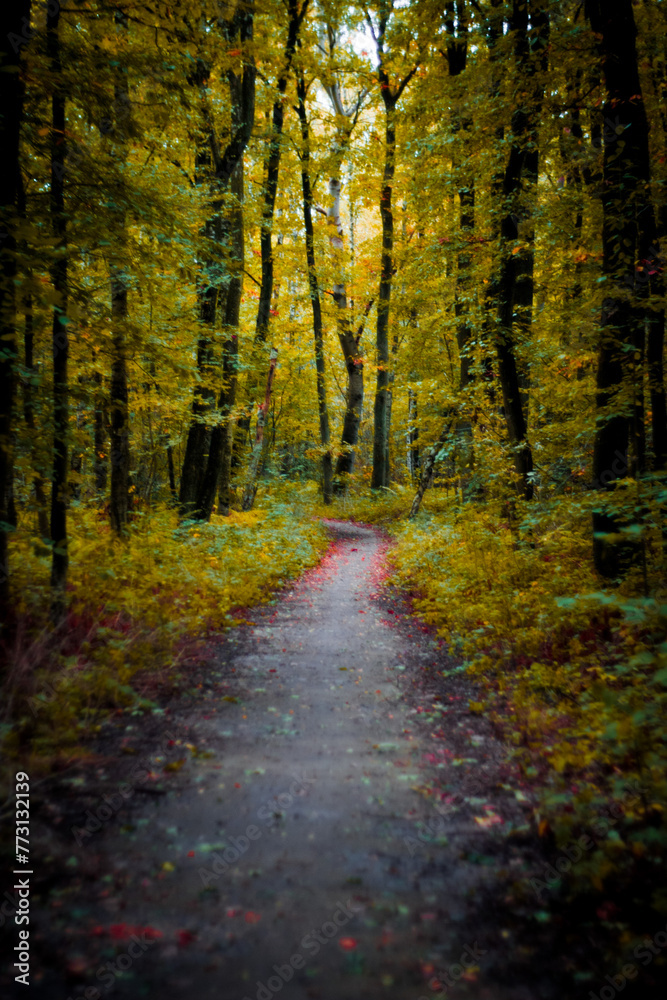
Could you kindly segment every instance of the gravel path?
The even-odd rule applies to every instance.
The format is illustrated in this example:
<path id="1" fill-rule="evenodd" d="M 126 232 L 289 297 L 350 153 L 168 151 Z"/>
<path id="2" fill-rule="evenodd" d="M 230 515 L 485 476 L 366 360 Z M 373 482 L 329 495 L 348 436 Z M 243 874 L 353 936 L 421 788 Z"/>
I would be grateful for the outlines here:
<path id="1" fill-rule="evenodd" d="M 432 635 L 387 594 L 379 595 L 386 544 L 376 530 L 331 522 L 334 543 L 324 561 L 276 603 L 248 613 L 251 620 L 219 643 L 194 699 L 174 706 L 158 729 L 154 718 L 123 731 L 119 759 L 100 762 L 97 789 L 86 785 L 77 802 L 76 820 L 51 802 L 52 826 L 42 821 L 39 848 L 47 872 L 34 897 L 32 986 L 16 988 L 16 995 L 57 1000 L 110 997 L 215 1000 L 319 1000 L 417 1000 L 421 997 L 504 1000 L 562 997 L 554 970 L 535 966 L 536 949 L 504 911 L 512 884 L 526 884 L 534 858 L 523 842 L 530 807 L 486 721 L 468 710 L 469 690 L 460 673 L 443 680 L 448 664 Z"/>

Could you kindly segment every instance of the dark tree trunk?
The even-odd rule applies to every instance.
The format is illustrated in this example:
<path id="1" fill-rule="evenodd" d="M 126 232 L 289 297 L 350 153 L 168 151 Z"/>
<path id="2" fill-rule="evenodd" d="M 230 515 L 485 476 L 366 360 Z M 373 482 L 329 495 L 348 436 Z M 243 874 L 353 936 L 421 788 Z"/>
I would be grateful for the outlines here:
<path id="1" fill-rule="evenodd" d="M 114 233 L 119 251 L 118 259 L 110 265 L 112 344 L 112 357 L 110 387 L 110 524 L 116 535 L 122 536 L 126 531 L 129 518 L 131 499 L 130 491 L 129 400 L 127 354 L 128 286 L 124 268 L 127 240 L 127 223 L 125 201 L 125 191 L 121 190 L 116 199 L 117 207 L 114 212 Z M 114 90 L 112 140 L 116 155 L 121 165 L 125 165 L 131 128 L 131 115 L 127 69 L 120 66 Z M 114 17 L 117 30 L 127 30 L 127 16 L 118 10 Z"/>
<path id="2" fill-rule="evenodd" d="M 0 144 L 2 148 L 0 159 L 0 338 L 3 348 L 0 354 L 0 619 L 6 618 L 9 608 L 9 570 L 7 544 L 7 535 L 9 486 L 13 478 L 12 429 L 15 388 L 16 342 L 16 278 L 17 274 L 15 220 L 18 191 L 20 130 L 23 112 L 23 87 L 19 73 L 21 45 L 26 41 L 24 27 L 30 23 L 30 0 L 17 0 L 3 5 L 0 20 Z"/>
<path id="3" fill-rule="evenodd" d="M 196 511 L 198 494 L 202 484 L 211 431 L 207 418 L 215 404 L 215 393 L 211 384 L 214 375 L 211 333 L 215 325 L 218 301 L 217 272 L 216 266 L 208 259 L 199 280 L 198 299 L 200 333 L 197 344 L 196 364 L 198 376 L 198 383 L 195 388 L 192 406 L 192 417 L 188 432 L 180 479 L 179 508 L 182 517 L 193 516 Z M 207 129 L 201 140 L 196 156 L 195 176 L 198 186 L 209 181 L 212 158 L 210 149 L 211 139 L 210 125 L 207 121 Z M 204 228 L 204 236 L 209 241 L 215 241 L 218 220 L 214 218 L 207 221 Z"/>
<path id="4" fill-rule="evenodd" d="M 377 78 L 385 109 L 385 138 L 383 180 L 380 197 L 380 208 L 382 228 L 382 243 L 376 329 L 376 353 L 377 375 L 374 409 L 373 463 L 371 487 L 376 489 L 388 487 L 390 478 L 389 444 L 390 430 L 388 417 L 389 363 L 389 326 L 391 291 L 394 272 L 393 254 L 394 238 L 392 192 L 395 169 L 396 143 L 395 120 L 396 106 L 403 92 L 419 67 L 415 64 L 401 81 L 392 87 L 387 70 L 387 54 L 385 50 L 386 32 L 394 4 L 383 4 L 379 8 L 377 24 L 372 30 L 378 58 Z"/>
<path id="5" fill-rule="evenodd" d="M 231 179 L 231 189 L 237 200 L 237 206 L 229 212 L 228 223 L 233 258 L 230 262 L 231 276 L 226 287 L 224 298 L 223 326 L 226 338 L 223 347 L 222 366 L 222 384 L 218 399 L 219 421 L 211 430 L 208 457 L 205 472 L 197 499 L 195 517 L 208 521 L 215 505 L 216 492 L 220 492 L 219 513 L 229 514 L 231 477 L 231 437 L 233 425 L 230 415 L 236 399 L 238 356 L 238 334 L 244 261 L 243 199 L 244 195 L 243 162 L 241 158 Z"/>
<path id="6" fill-rule="evenodd" d="M 44 539 L 49 539 L 49 524 L 47 490 L 47 485 L 43 472 L 38 445 L 39 434 L 35 418 L 35 386 L 39 375 L 34 360 L 34 315 L 32 294 L 29 290 L 23 297 L 24 321 L 24 362 L 23 385 L 23 415 L 29 438 L 33 468 L 33 486 L 35 497 L 37 517 L 37 525 L 40 536 Z M 25 220 L 27 216 L 26 196 L 22 178 L 19 172 L 18 187 L 18 207 L 21 218 Z M 25 241 L 21 241 L 20 250 L 27 253 L 28 248 Z M 32 272 L 29 268 L 26 275 L 29 283 L 33 278 Z M 14 499 L 12 490 L 9 499 Z"/>
<path id="7" fill-rule="evenodd" d="M 64 186 L 66 143 L 65 95 L 62 89 L 61 47 L 59 33 L 60 5 L 52 5 L 47 12 L 47 50 L 54 79 L 52 108 L 50 206 L 57 256 L 51 268 L 51 278 L 58 298 L 52 313 L 53 394 L 54 437 L 50 529 L 52 548 L 51 587 L 51 616 L 55 624 L 64 618 L 68 560 L 67 515 L 69 406 L 68 383 L 68 360 L 69 344 L 67 322 L 68 292 L 67 230 L 64 201 Z"/>
<path id="8" fill-rule="evenodd" d="M 125 328 L 128 312 L 127 286 L 125 278 L 120 268 L 113 268 L 111 282 L 112 354 L 110 389 L 110 457 L 111 463 L 110 504 L 110 520 L 113 531 L 118 535 L 124 534 L 128 524 L 130 504 L 130 468 L 127 351 L 127 341 Z M 124 211 L 117 220 L 118 228 L 124 233 L 125 217 Z"/>
<path id="9" fill-rule="evenodd" d="M 222 316 L 225 339 L 222 350 L 222 380 L 218 400 L 218 421 L 208 434 L 208 455 L 205 463 L 201 460 L 201 471 L 195 492 L 192 516 L 203 521 L 210 518 L 219 491 L 219 513 L 228 514 L 230 501 L 232 442 L 233 427 L 231 415 L 236 399 L 238 375 L 238 333 L 244 263 L 244 224 L 243 220 L 244 176 L 243 156 L 253 128 L 255 99 L 255 64 L 249 56 L 245 61 L 242 75 L 229 71 L 228 78 L 232 110 L 233 138 L 222 156 L 216 156 L 216 175 L 221 191 L 229 188 L 235 200 L 233 207 L 229 208 L 218 233 L 219 243 L 226 242 L 227 274 L 219 283 L 218 308 Z M 253 40 L 252 10 L 238 14 L 228 27 L 228 40 L 237 39 L 242 46 Z M 219 213 L 222 207 L 221 201 L 215 204 Z M 210 320 L 212 326 L 215 322 L 215 312 Z M 181 480 L 181 496 L 185 493 Z"/>
<path id="10" fill-rule="evenodd" d="M 100 496 L 105 496 L 107 487 L 107 472 L 106 443 L 108 418 L 106 401 L 103 390 L 103 380 L 100 372 L 95 372 L 93 378 L 95 387 L 94 404 L 94 456 L 93 471 L 95 490 Z"/>
<path id="11" fill-rule="evenodd" d="M 376 340 L 376 355 L 377 373 L 374 409 L 373 465 L 371 481 L 371 488 L 388 487 L 390 474 L 389 459 L 388 395 L 389 383 L 389 324 L 390 304 L 393 274 L 393 250 L 394 236 L 392 202 L 392 188 L 395 169 L 395 101 L 385 88 L 383 92 L 385 107 L 385 156 L 380 204 L 382 228 L 382 248 L 380 268 L 380 280 L 377 307 Z"/>
<path id="12" fill-rule="evenodd" d="M 252 454 L 242 501 L 242 510 L 246 512 L 252 509 L 257 491 L 259 474 L 261 469 L 264 451 L 265 441 L 264 431 L 270 408 L 272 389 L 277 361 L 277 352 L 274 347 L 271 352 L 267 377 L 264 402 L 258 408 L 256 436 Z"/>
<path id="13" fill-rule="evenodd" d="M 418 414 L 418 409 L 417 396 L 413 389 L 409 387 L 408 392 L 408 430 L 406 438 L 407 450 L 407 465 L 410 483 L 414 483 L 416 481 L 420 466 L 419 445 L 419 432 L 417 424 Z"/>
<path id="14" fill-rule="evenodd" d="M 284 121 L 285 94 L 302 22 L 307 10 L 308 0 L 302 0 L 300 8 L 297 0 L 287 0 L 288 14 L 288 30 L 283 63 L 276 87 L 278 94 L 273 106 L 266 158 L 264 197 L 260 235 L 260 247 L 262 272 L 255 335 L 256 342 L 263 343 L 267 341 L 273 291 L 273 261 L 272 232 L 281 158 L 282 136 Z"/>
<path id="15" fill-rule="evenodd" d="M 549 26 L 548 17 L 541 2 L 529 3 L 513 0 L 512 20 L 517 70 L 525 79 L 526 97 L 511 115 L 512 143 L 503 183 L 504 209 L 500 237 L 501 262 L 497 287 L 498 305 L 497 356 L 504 410 L 520 493 L 526 500 L 533 497 L 532 471 L 533 467 L 532 451 L 527 438 L 527 378 L 518 361 L 516 341 L 527 342 L 532 317 L 534 250 L 530 207 L 525 202 L 525 195 L 533 196 L 537 181 L 538 147 L 537 124 L 543 96 Z"/>
<path id="16" fill-rule="evenodd" d="M 176 503 L 178 502 L 178 495 L 176 487 L 175 469 L 173 453 L 173 448 L 171 445 L 167 445 L 166 452 L 167 458 L 169 485 L 172 501 Z"/>
<path id="17" fill-rule="evenodd" d="M 303 200 L 303 213 L 306 238 L 306 252 L 309 288 L 313 318 L 313 332 L 315 344 L 316 379 L 321 446 L 323 450 L 322 461 L 323 489 L 323 499 L 325 504 L 331 503 L 333 498 L 333 469 L 330 442 L 330 431 L 326 392 L 325 364 L 321 302 L 316 268 L 314 244 L 314 233 L 312 215 L 312 194 L 310 174 L 310 132 L 305 103 L 306 97 L 306 85 L 302 72 L 297 80 L 298 112 L 301 128 L 302 147 L 301 152 L 301 169 Z"/>
<path id="18" fill-rule="evenodd" d="M 211 337 L 206 333 L 199 339 L 197 363 L 208 382 L 196 390 L 193 405 L 193 417 L 188 436 L 180 483 L 180 515 L 206 520 L 210 518 L 219 486 L 228 499 L 230 476 L 228 453 L 228 421 L 225 415 L 234 403 L 236 392 L 238 344 L 237 331 L 243 264 L 243 222 L 241 204 L 243 196 L 243 157 L 254 126 L 256 68 L 253 56 L 244 52 L 242 75 L 230 70 L 228 76 L 232 109 L 232 133 L 224 152 L 220 152 L 213 123 L 207 111 L 205 140 L 210 147 L 210 153 L 203 148 L 198 152 L 199 184 L 205 179 L 210 159 L 214 162 L 216 199 L 212 202 L 213 214 L 207 225 L 207 236 L 218 244 L 219 252 L 226 251 L 231 278 L 218 264 L 207 266 L 208 273 L 200 291 L 200 320 L 203 327 L 214 327 L 217 314 L 221 313 L 229 335 L 223 347 L 222 368 L 223 381 L 219 402 L 224 418 L 211 429 L 205 418 L 215 405 L 215 393 L 211 384 Z M 239 8 L 224 28 L 226 42 L 244 47 L 253 40 L 254 8 L 250 5 Z M 230 210 L 228 218 L 222 216 L 224 194 L 231 187 L 239 204 Z"/>
<path id="19" fill-rule="evenodd" d="M 37 430 L 35 418 L 34 393 L 34 382 L 37 372 L 34 362 L 34 315 L 31 295 L 27 295 L 24 300 L 25 315 L 24 338 L 24 359 L 25 375 L 23 385 L 23 408 L 25 424 L 29 432 L 33 457 L 34 473 L 33 485 L 37 512 L 37 520 L 39 533 L 42 538 L 49 538 L 48 502 L 46 491 L 46 483 L 40 467 L 41 463 L 37 451 Z"/>
<path id="20" fill-rule="evenodd" d="M 411 518 L 415 517 L 419 511 L 424 495 L 431 483 L 433 476 L 438 456 L 451 430 L 455 418 L 451 417 L 445 424 L 440 436 L 427 453 L 422 463 L 419 486 L 415 496 L 408 516 Z"/>
<path id="21" fill-rule="evenodd" d="M 643 342 L 646 313 L 642 305 L 641 283 L 635 262 L 648 254 L 647 240 L 652 235 L 645 189 L 649 175 L 648 123 L 641 93 L 636 46 L 636 28 L 631 0 L 617 0 L 613 3 L 588 0 L 586 10 L 597 39 L 605 78 L 606 100 L 603 112 L 605 119 L 616 123 L 616 128 L 605 128 L 602 195 L 603 217 L 603 271 L 607 293 L 603 306 L 600 323 L 597 381 L 597 399 L 598 423 L 594 446 L 593 473 L 595 489 L 607 492 L 613 490 L 615 481 L 627 475 L 629 467 L 629 432 L 637 413 L 637 393 L 642 373 L 631 369 L 627 359 Z M 607 537 L 617 533 L 623 524 L 618 516 L 604 507 L 593 516 L 593 552 L 596 569 L 604 576 L 612 578 L 622 573 L 634 555 L 633 547 Z"/>

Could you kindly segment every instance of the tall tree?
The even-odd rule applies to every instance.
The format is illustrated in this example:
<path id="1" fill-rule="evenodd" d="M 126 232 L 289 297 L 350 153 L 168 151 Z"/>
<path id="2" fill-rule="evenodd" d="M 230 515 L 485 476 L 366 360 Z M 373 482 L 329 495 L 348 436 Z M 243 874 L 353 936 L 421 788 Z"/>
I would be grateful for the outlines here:
<path id="1" fill-rule="evenodd" d="M 301 148 L 300 152 L 303 206 L 308 281 L 313 321 L 313 333 L 315 345 L 316 378 L 320 439 L 322 450 L 323 499 L 325 504 L 331 503 L 333 496 L 333 470 L 327 400 L 322 311 L 315 256 L 313 218 L 312 213 L 313 201 L 310 160 L 310 128 L 306 106 L 307 87 L 304 73 L 301 68 L 297 77 L 297 110 L 300 122 L 301 138 Z"/>
<path id="2" fill-rule="evenodd" d="M 417 61 L 401 79 L 393 82 L 389 76 L 392 54 L 386 51 L 387 31 L 394 4 L 392 0 L 384 0 L 379 5 L 375 24 L 369 13 L 366 18 L 375 44 L 378 62 L 377 76 L 385 113 L 384 161 L 380 202 L 380 211 L 382 227 L 382 248 L 380 264 L 380 281 L 377 303 L 376 348 L 377 377 L 374 406 L 373 468 L 371 482 L 373 488 L 388 487 L 390 475 L 388 409 L 389 370 L 389 326 L 391 293 L 394 270 L 393 252 L 394 240 L 394 224 L 392 204 L 392 194 L 396 156 L 396 106 L 406 87 L 417 71 Z"/>
<path id="3" fill-rule="evenodd" d="M 513 452 L 519 492 L 526 500 L 533 497 L 533 458 L 528 436 L 525 386 L 517 353 L 517 339 L 527 341 L 532 315 L 534 251 L 532 207 L 537 181 L 539 148 L 538 126 L 544 88 L 549 21 L 544 0 L 513 0 L 511 22 L 514 39 L 514 56 L 517 78 L 522 82 L 511 117 L 511 146 L 503 183 L 504 202 L 500 234 L 500 265 L 497 287 L 498 328 L 496 338 L 499 377 L 509 438 Z"/>
<path id="4" fill-rule="evenodd" d="M 347 374 L 347 384 L 345 396 L 345 410 L 341 435 L 341 448 L 337 459 L 333 484 L 334 491 L 340 494 L 346 487 L 354 466 L 354 460 L 363 410 L 364 386 L 364 357 L 360 343 L 366 316 L 372 303 L 367 308 L 359 328 L 355 333 L 346 284 L 346 264 L 344 254 L 345 240 L 340 211 L 341 179 L 343 161 L 349 150 L 353 132 L 358 120 L 367 92 L 362 86 L 348 104 L 344 98 L 342 85 L 336 65 L 337 51 L 339 47 L 339 32 L 332 22 L 327 24 L 320 34 L 319 49 L 327 58 L 326 68 L 321 77 L 321 81 L 330 101 L 336 124 L 330 159 L 329 203 L 326 215 L 330 230 L 329 239 L 334 270 L 333 297 L 336 308 L 337 331 Z"/>
<path id="5" fill-rule="evenodd" d="M 282 64 L 276 83 L 276 96 L 273 104 L 266 146 L 264 166 L 264 185 L 260 237 L 261 281 L 255 328 L 255 347 L 261 350 L 267 341 L 274 294 L 274 254 L 272 238 L 276 200 L 282 154 L 282 140 L 285 110 L 285 96 L 300 33 L 303 21 L 307 12 L 309 0 L 287 0 L 288 21 L 287 33 Z M 267 457 L 270 443 L 270 435 L 264 435 L 258 426 L 261 442 L 261 456 L 256 462 L 257 438 L 251 456 L 251 470 L 255 470 L 255 477 L 261 474 Z M 250 509 L 256 493 L 256 484 L 247 482 L 244 494 L 244 509 Z M 274 368 L 269 357 L 267 384 L 272 381 Z M 256 374 L 252 374 L 249 387 L 251 394 L 257 386 Z M 263 413 L 265 421 L 269 413 Z"/>
<path id="6" fill-rule="evenodd" d="M 127 526 L 130 507 L 130 449 L 127 322 L 128 316 L 128 283 L 125 271 L 127 252 L 127 217 L 124 169 L 126 165 L 128 146 L 132 129 L 128 66 L 122 64 L 116 67 L 111 128 L 109 136 L 114 148 L 114 159 L 118 170 L 117 180 L 118 190 L 114 193 L 112 215 L 117 259 L 110 262 L 112 349 L 109 408 L 110 412 L 110 520 L 112 528 L 117 535 L 124 535 Z M 123 11 L 117 10 L 114 15 L 114 22 L 121 49 L 125 49 L 127 44 L 128 18 Z"/>
<path id="7" fill-rule="evenodd" d="M 65 594 L 69 557 L 68 552 L 67 513 L 69 410 L 68 363 L 69 348 L 68 321 L 69 278 L 68 273 L 67 224 L 64 193 L 66 146 L 66 96 L 62 73 L 60 26 L 60 4 L 49 5 L 47 13 L 47 50 L 53 75 L 52 96 L 50 205 L 55 246 L 54 260 L 51 267 L 51 276 L 56 295 L 56 302 L 52 310 L 53 402 L 53 421 L 54 429 L 50 532 L 52 548 L 51 585 L 52 591 L 52 619 L 58 623 L 65 614 Z"/>
<path id="8" fill-rule="evenodd" d="M 630 427 L 635 413 L 638 376 L 631 357 L 637 353 L 642 359 L 646 315 L 638 285 L 637 258 L 647 255 L 647 236 L 653 235 L 654 225 L 647 217 L 649 210 L 646 191 L 650 171 L 648 122 L 641 89 L 636 42 L 637 33 L 632 0 L 616 0 L 612 3 L 587 0 L 586 11 L 596 38 L 604 75 L 606 96 L 603 112 L 607 121 L 615 124 L 604 131 L 602 203 L 603 211 L 603 272 L 605 292 L 600 321 L 597 376 L 597 428 L 594 446 L 593 473 L 596 489 L 612 492 L 616 480 L 628 474 L 630 459 L 628 452 Z M 593 517 L 593 552 L 596 569 L 604 576 L 615 577 L 622 571 L 630 550 L 616 539 L 622 519 L 606 503 Z"/>
<path id="9" fill-rule="evenodd" d="M 3 153 L 0 159 L 0 617 L 8 613 L 9 593 L 9 570 L 7 540 L 9 527 L 8 504 L 13 465 L 12 426 L 15 391 L 16 337 L 16 314 L 17 240 L 16 236 L 20 133 L 23 110 L 23 86 L 20 75 L 21 50 L 30 36 L 30 0 L 19 0 L 3 6 L 0 16 L 0 137 Z"/>
<path id="10" fill-rule="evenodd" d="M 231 471 L 232 411 L 236 398 L 238 371 L 238 329 L 242 291 L 244 260 L 244 226 L 243 217 L 244 173 L 243 156 L 254 125 L 256 64 L 249 50 L 253 35 L 253 21 L 252 10 L 240 11 L 228 29 L 230 40 L 237 39 L 244 54 L 242 74 L 229 70 L 228 80 L 232 112 L 232 131 L 230 143 L 222 157 L 216 152 L 216 176 L 229 186 L 232 199 L 227 209 L 226 228 L 228 234 L 227 263 L 228 275 L 220 301 L 224 331 L 222 381 L 218 400 L 219 420 L 212 429 L 204 476 L 197 496 L 195 517 L 208 521 L 213 509 L 217 488 L 221 490 L 220 511 L 228 514 Z M 228 165 L 222 164 L 227 157 Z"/>

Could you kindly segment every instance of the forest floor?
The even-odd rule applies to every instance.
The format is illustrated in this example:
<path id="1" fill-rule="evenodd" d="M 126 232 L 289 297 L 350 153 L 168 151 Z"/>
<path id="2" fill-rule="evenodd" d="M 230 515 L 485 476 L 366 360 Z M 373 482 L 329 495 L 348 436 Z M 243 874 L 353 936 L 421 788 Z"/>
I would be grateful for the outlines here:
<path id="1" fill-rule="evenodd" d="M 328 522 L 333 542 L 323 561 L 275 601 L 246 613 L 247 621 L 210 644 L 204 655 L 190 665 L 187 688 L 172 694 L 163 714 L 134 718 L 119 714 L 104 726 L 92 756 L 34 787 L 31 835 L 30 988 L 14 983 L 14 969 L 3 966 L 1 995 L 49 1000 L 158 997 L 168 1000 L 269 1000 L 273 997 L 325 1000 L 452 998 L 456 1000 L 562 1000 L 597 993 L 606 983 L 596 943 L 554 899 L 536 895 L 530 884 L 551 860 L 535 830 L 531 789 L 523 786 L 503 746 L 484 717 L 469 710 L 475 688 L 401 596 L 385 586 L 387 542 L 379 531 L 352 523 Z M 18 931 L 4 906 L 1 931 L 12 949 Z"/>

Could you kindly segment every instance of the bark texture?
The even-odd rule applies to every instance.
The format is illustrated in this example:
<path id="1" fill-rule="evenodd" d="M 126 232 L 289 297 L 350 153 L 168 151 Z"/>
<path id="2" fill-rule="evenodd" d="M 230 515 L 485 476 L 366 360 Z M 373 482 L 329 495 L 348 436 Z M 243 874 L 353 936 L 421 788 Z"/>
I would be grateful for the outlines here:
<path id="1" fill-rule="evenodd" d="M 57 296 L 57 302 L 52 311 L 53 403 L 53 420 L 54 428 L 50 533 L 52 548 L 51 583 L 51 615 L 54 623 L 59 623 L 65 615 L 65 594 L 68 565 L 67 512 L 69 408 L 68 365 L 69 342 L 67 324 L 68 294 L 67 226 L 65 214 L 64 191 L 66 140 L 65 95 L 60 82 L 62 77 L 61 48 L 59 32 L 60 6 L 47 14 L 47 49 L 55 81 L 52 102 L 50 205 L 53 231 L 56 243 L 56 258 L 51 268 L 51 277 Z"/>
<path id="2" fill-rule="evenodd" d="M 13 476 L 12 426 L 15 391 L 16 340 L 16 308 L 17 242 L 15 232 L 18 190 L 20 130 L 23 113 L 23 88 L 19 73 L 21 45 L 20 40 L 24 35 L 24 26 L 30 23 L 30 0 L 17 0 L 3 6 L 0 16 L 0 140 L 2 151 L 0 158 L 0 340 L 2 347 L 0 354 L 0 616 L 4 618 L 9 610 L 9 570 L 7 544 L 10 488 Z"/>

